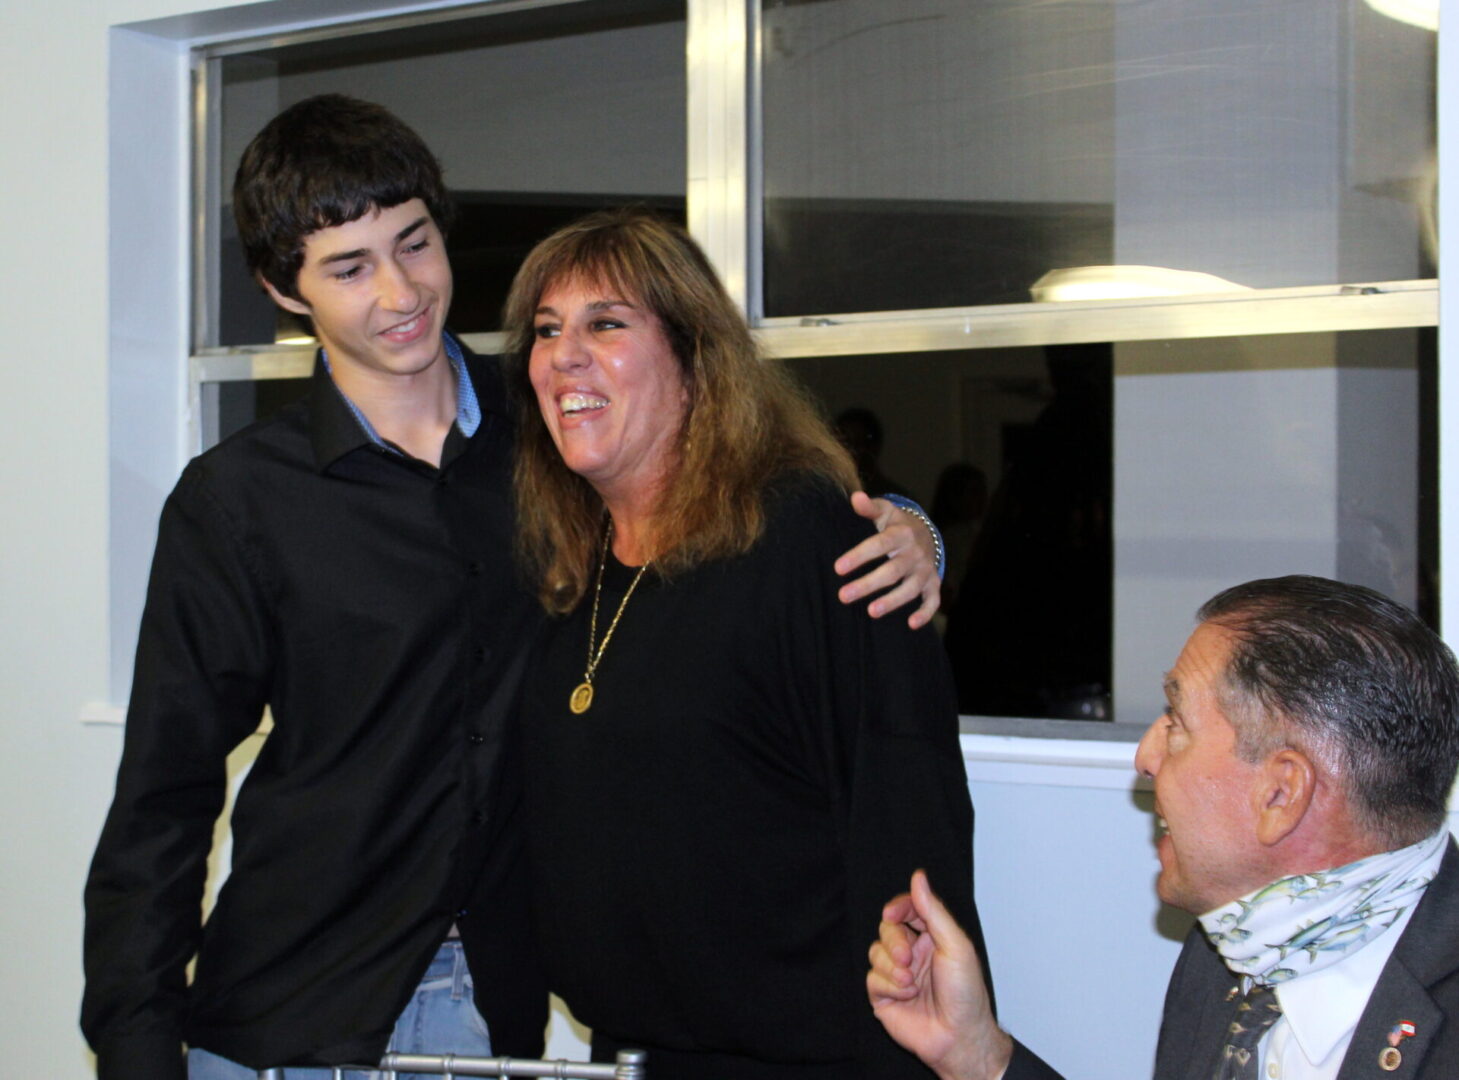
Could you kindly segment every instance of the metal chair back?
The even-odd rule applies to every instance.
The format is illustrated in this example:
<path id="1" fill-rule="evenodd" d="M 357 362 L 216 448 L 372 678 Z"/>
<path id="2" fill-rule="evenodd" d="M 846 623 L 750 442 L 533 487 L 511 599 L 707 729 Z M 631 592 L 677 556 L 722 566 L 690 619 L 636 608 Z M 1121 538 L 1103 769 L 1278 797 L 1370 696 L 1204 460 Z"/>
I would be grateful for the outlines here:
<path id="1" fill-rule="evenodd" d="M 517 1059 L 506 1057 L 483 1058 L 454 1055 L 385 1054 L 378 1066 L 339 1066 L 332 1069 L 333 1080 L 345 1080 L 346 1071 L 378 1072 L 383 1080 L 396 1080 L 401 1073 L 439 1075 L 451 1080 L 456 1077 L 508 1077 L 553 1078 L 557 1080 L 646 1080 L 645 1066 L 646 1052 L 639 1050 L 618 1051 L 614 1064 L 569 1061 L 564 1059 L 550 1060 Z M 258 1080 L 285 1080 L 284 1068 L 271 1068 L 258 1072 Z"/>

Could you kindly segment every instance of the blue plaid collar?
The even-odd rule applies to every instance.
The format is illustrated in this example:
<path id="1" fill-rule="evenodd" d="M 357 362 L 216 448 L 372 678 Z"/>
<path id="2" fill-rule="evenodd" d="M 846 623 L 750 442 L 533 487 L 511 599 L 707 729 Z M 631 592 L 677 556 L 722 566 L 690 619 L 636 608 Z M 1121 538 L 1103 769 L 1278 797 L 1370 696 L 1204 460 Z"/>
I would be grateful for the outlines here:
<path id="1" fill-rule="evenodd" d="M 456 425 L 468 439 L 474 435 L 481 423 L 481 410 L 475 389 L 466 367 L 461 347 L 450 333 L 446 331 L 443 335 L 445 350 L 456 376 L 457 394 Z M 401 452 L 382 438 L 365 415 L 353 401 L 341 391 L 340 395 L 363 432 L 373 444 L 397 454 Z M 326 371 L 332 371 L 327 351 L 321 346 L 320 355 Z"/>

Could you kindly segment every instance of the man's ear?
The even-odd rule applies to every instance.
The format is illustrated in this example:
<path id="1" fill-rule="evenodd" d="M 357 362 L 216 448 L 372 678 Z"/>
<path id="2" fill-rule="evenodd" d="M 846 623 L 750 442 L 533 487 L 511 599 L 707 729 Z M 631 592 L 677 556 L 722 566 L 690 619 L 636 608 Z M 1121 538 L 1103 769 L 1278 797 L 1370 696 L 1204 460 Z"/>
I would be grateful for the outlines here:
<path id="1" fill-rule="evenodd" d="M 260 274 L 256 278 L 273 301 L 285 310 L 297 315 L 308 317 L 312 315 L 312 310 L 309 305 L 300 300 L 285 295 Z"/>
<path id="2" fill-rule="evenodd" d="M 1275 846 L 1296 830 L 1311 808 L 1316 789 L 1317 773 L 1313 762 L 1301 751 L 1288 747 L 1275 752 L 1260 766 L 1257 813 L 1257 840 L 1265 846 Z"/>

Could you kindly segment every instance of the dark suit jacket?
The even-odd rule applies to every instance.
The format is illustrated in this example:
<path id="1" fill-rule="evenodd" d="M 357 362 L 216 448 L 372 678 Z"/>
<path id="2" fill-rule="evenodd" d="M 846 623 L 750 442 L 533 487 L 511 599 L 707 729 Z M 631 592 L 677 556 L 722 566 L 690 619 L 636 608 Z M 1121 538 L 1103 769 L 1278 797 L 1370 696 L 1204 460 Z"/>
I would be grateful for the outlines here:
<path id="1" fill-rule="evenodd" d="M 1426 892 L 1385 967 L 1361 1016 L 1337 1080 L 1452 1080 L 1459 1075 L 1459 1024 L 1447 1026 L 1446 1017 L 1459 1013 L 1459 850 L 1452 837 L 1437 876 Z M 1198 924 L 1192 928 L 1173 973 L 1167 994 L 1157 1052 L 1155 1080 L 1210 1080 L 1223 1036 L 1235 1007 L 1224 999 L 1237 980 L 1209 945 Z M 1058 1074 L 1019 1044 L 1004 1080 L 1061 1080 Z M 1401 1020 L 1412 1021 L 1418 1033 L 1401 1043 L 1402 1064 L 1393 1072 L 1379 1066 L 1379 1054 L 1389 1046 L 1388 1033 Z"/>

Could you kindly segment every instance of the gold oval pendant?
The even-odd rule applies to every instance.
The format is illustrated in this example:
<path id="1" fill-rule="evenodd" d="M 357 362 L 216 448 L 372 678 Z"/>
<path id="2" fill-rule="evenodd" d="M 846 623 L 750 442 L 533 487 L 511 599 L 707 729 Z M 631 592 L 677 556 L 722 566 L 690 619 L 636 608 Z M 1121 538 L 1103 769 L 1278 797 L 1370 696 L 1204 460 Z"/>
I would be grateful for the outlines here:
<path id="1" fill-rule="evenodd" d="M 570 709 L 575 714 L 581 714 L 588 710 L 592 703 L 594 691 L 591 683 L 585 682 L 578 685 L 572 692 L 570 698 Z"/>

